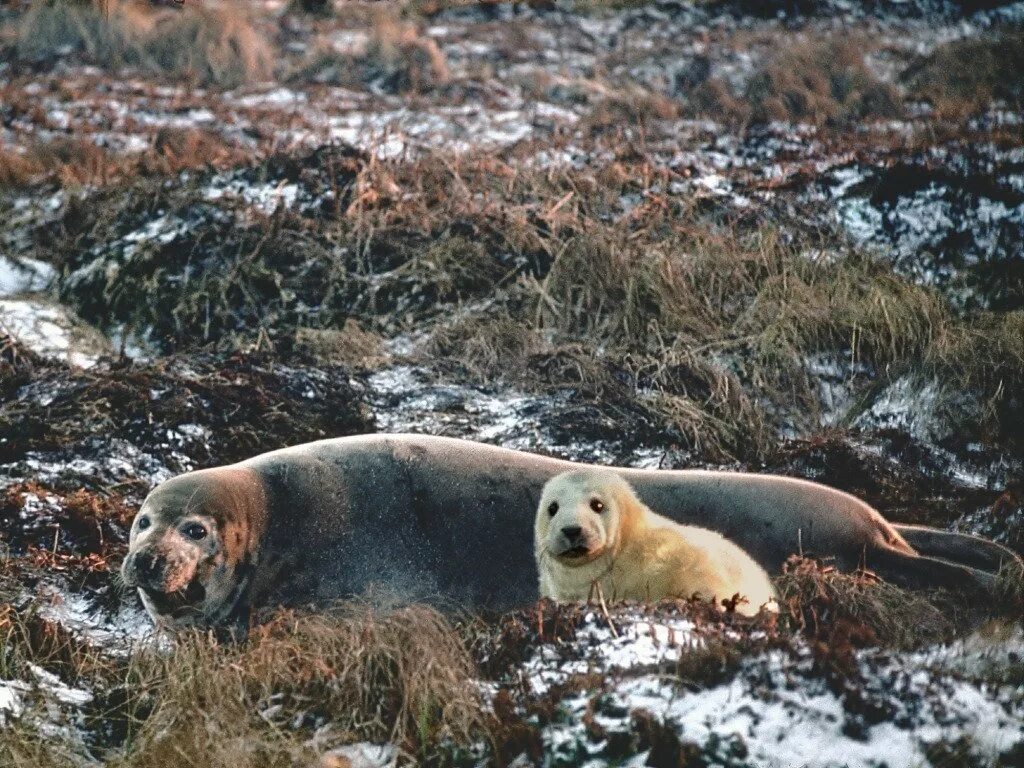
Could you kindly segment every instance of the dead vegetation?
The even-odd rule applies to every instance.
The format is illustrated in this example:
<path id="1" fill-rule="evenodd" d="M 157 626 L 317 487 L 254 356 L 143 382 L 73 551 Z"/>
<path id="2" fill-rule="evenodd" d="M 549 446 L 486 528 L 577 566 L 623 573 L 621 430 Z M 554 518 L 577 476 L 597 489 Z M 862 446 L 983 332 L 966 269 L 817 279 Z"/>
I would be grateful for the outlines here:
<path id="1" fill-rule="evenodd" d="M 808 361 L 819 356 L 861 366 L 866 372 L 852 383 L 864 396 L 900 376 L 937 377 L 974 397 L 975 409 L 951 399 L 950 418 L 970 420 L 965 433 L 1012 443 L 1024 387 L 1021 313 L 977 311 L 963 316 L 939 292 L 898 276 L 884 260 L 825 244 L 819 236 L 787 235 L 772 226 L 720 223 L 696 204 L 649 195 L 625 216 L 618 201 L 659 182 L 644 158 L 625 157 L 599 170 L 539 172 L 509 166 L 493 155 L 430 155 L 412 162 L 380 162 L 340 146 L 305 155 L 278 155 L 232 177 L 251 185 L 297 185 L 296 202 L 268 214 L 232 197 L 202 197 L 209 175 L 174 186 L 138 182 L 72 202 L 40 255 L 62 266 L 61 295 L 85 318 L 104 328 L 129 328 L 169 351 L 211 343 L 228 350 L 269 342 L 287 352 L 301 330 L 305 341 L 354 327 L 381 335 L 430 327 L 422 358 L 484 384 L 497 381 L 539 393 L 573 390 L 580 406 L 599 403 L 596 423 L 627 425 L 638 441 L 672 442 L 713 460 L 764 460 L 775 449 L 778 424 L 788 420 L 803 430 L 819 423 L 820 395 Z M 139 246 L 135 238 L 155 221 L 159 228 Z"/>
<path id="2" fill-rule="evenodd" d="M 363 156 L 349 147 L 325 147 L 312 153 L 273 156 L 256 166 L 226 178 L 207 173 L 184 180 L 182 186 L 145 181 L 101 191 L 94 199 L 72 199 L 49 253 L 68 274 L 60 293 L 82 316 L 108 330 L 119 326 L 146 334 L 156 344 L 168 350 L 188 340 L 202 344 L 234 338 L 233 347 L 277 340 L 283 333 L 285 345 L 292 343 L 295 328 L 312 324 L 315 314 L 345 321 L 343 301 L 353 288 L 335 242 L 318 232 L 313 218 L 344 210 Z M 254 214 L 243 198 L 227 193 L 213 199 L 204 189 L 214 180 L 229 190 L 235 180 L 244 185 L 301 185 L 306 216 L 298 215 L 281 205 L 275 215 Z M 166 229 L 139 240 L 140 228 L 160 209 L 166 212 L 158 219 Z M 97 218 L 92 207 L 101 198 L 104 214 Z M 337 307 L 336 311 L 324 313 L 322 307 Z M 108 269 L 94 267 L 104 261 Z"/>
<path id="3" fill-rule="evenodd" d="M 401 749 L 403 764 L 451 765 L 489 754 L 503 765 L 521 753 L 541 755 L 540 729 L 560 718 L 558 704 L 567 694 L 587 694 L 592 712 L 584 722 L 596 742 L 602 735 L 600 714 L 612 704 L 603 697 L 607 676 L 576 674 L 541 694 L 532 693 L 516 670 L 543 647 L 568 661 L 575 658 L 574 639 L 582 626 L 595 621 L 593 606 L 560 606 L 543 601 L 534 608 L 485 619 L 450 620 L 421 605 L 384 612 L 355 603 L 320 615 L 281 611 L 250 631 L 245 641 L 225 643 L 208 634 L 178 635 L 170 646 L 140 646 L 128 657 L 102 653 L 54 624 L 14 606 L 19 587 L 6 561 L 0 585 L 0 676 L 31 680 L 30 664 L 92 694 L 80 724 L 87 743 L 75 745 L 44 735 L 49 714 L 30 692 L 25 712 L 6 727 L 0 755 L 6 766 L 62 766 L 70 749 L 124 768 L 183 766 L 307 766 L 333 747 L 355 741 L 394 743 Z M 866 574 L 840 574 L 811 561 L 794 559 L 779 582 L 783 613 L 752 618 L 720 613 L 705 603 L 681 601 L 650 605 L 613 605 L 599 622 L 620 623 L 686 619 L 706 642 L 698 643 L 660 673 L 685 690 L 702 690 L 730 682 L 745 658 L 772 650 L 799 655 L 802 640 L 810 643 L 816 666 L 806 674 L 820 675 L 844 695 L 844 707 L 853 715 L 878 704 L 860 676 L 853 651 L 869 647 L 911 647 L 943 641 L 968 630 L 990 612 L 980 611 L 971 623 L 962 623 L 945 596 L 912 594 L 881 583 Z M 623 757 L 658 744 L 670 753 L 681 748 L 653 721 L 636 711 L 630 733 L 615 735 Z M 496 681 L 499 691 L 485 708 L 476 680 Z"/>
<path id="4" fill-rule="evenodd" d="M 137 68 L 152 74 L 187 80 L 198 84 L 229 88 L 270 77 L 275 60 L 275 48 L 263 33 L 256 31 L 241 4 L 227 4 L 214 10 L 192 5 L 181 11 L 154 9 L 149 3 L 119 0 L 102 4 L 79 3 L 68 0 L 37 0 L 19 23 L 15 48 L 17 59 L 31 65 L 48 65 L 66 55 L 75 54 L 85 61 L 115 70 L 125 67 Z"/>
<path id="5" fill-rule="evenodd" d="M 93 139 L 84 137 L 56 139 L 32 144 L 22 151 L 0 149 L 0 186 L 11 188 L 27 188 L 51 181 L 63 188 L 74 189 L 89 186 L 97 187 L 124 182 L 128 179 L 163 177 L 189 169 L 225 168 L 239 164 L 249 157 L 211 130 L 192 128 L 163 128 L 153 135 L 151 145 L 141 152 L 127 154 L 119 150 L 99 146 Z"/>
<path id="6" fill-rule="evenodd" d="M 743 93 L 734 93 L 727 83 L 719 79 L 708 80 L 694 89 L 689 98 L 691 111 L 717 119 L 726 118 L 736 123 L 784 121 L 842 128 L 862 119 L 886 119 L 900 116 L 903 110 L 900 95 L 893 85 L 882 82 L 865 64 L 866 41 L 845 36 L 788 39 L 784 46 L 774 46 L 764 54 L 764 59 L 747 82 Z"/>
<path id="7" fill-rule="evenodd" d="M 852 395 L 862 404 L 902 376 L 947 387 L 946 417 L 961 439 L 1020 453 L 1024 404 L 1024 313 L 953 308 L 942 293 L 898 276 L 887 262 L 844 248 L 831 232 L 811 232 L 668 189 L 691 173 L 624 133 L 678 117 L 679 103 L 647 90 L 609 90 L 596 74 L 578 149 L 602 160 L 573 167 L 531 165 L 534 151 L 441 153 L 383 162 L 347 147 L 278 154 L 260 162 L 213 130 L 163 129 L 138 159 L 121 157 L 81 136 L 0 153 L 0 184 L 30 184 L 46 176 L 63 186 L 98 185 L 33 234 L 32 254 L 58 265 L 62 298 L 106 330 L 136 332 L 167 355 L 150 364 L 107 360 L 91 371 L 68 371 L 3 338 L 0 350 L 0 460 L 17 464 L 29 454 L 88 460 L 118 441 L 153 455 L 175 470 L 228 462 L 285 445 L 374 429 L 350 372 L 371 373 L 399 360 L 420 365 L 442 378 L 551 396 L 553 434 L 566 438 L 624 439 L 627 447 L 681 447 L 688 464 L 742 461 L 742 467 L 812 477 L 857 493 L 899 520 L 946 524 L 998 495 L 990 488 L 962 488 L 944 467 L 925 479 L 920 446 L 897 428 L 880 434 L 877 451 L 859 450 L 846 425 L 820 430 L 821 397 L 807 361 L 819 358 L 848 365 Z M 473 680 L 498 680 L 541 646 L 558 648 L 575 630 L 581 611 L 550 606 L 457 626 L 424 608 L 375 615 L 356 608 L 331 617 L 281 614 L 237 646 L 199 635 L 184 638 L 167 653 L 141 649 L 128 659 L 98 652 L 26 608 L 24 588 L 43 574 L 109 590 L 111 557 L 123 548 L 126 520 L 145 482 L 62 487 L 27 480 L 10 486 L 0 500 L 0 536 L 18 557 L 0 561 L 0 679 L 35 680 L 32 663 L 94 693 L 83 728 L 90 752 L 124 768 L 188 765 L 305 766 L 330 747 L 358 739 L 396 742 L 410 762 L 452 765 L 472 745 L 487 744 L 500 761 L 542 754 L 538 725 L 555 721 L 559 696 L 584 691 L 593 694 L 586 727 L 600 739 L 604 678 L 584 674 L 524 709 L 513 684 L 501 690 L 485 714 Z M 684 605 L 651 606 L 652 617 L 681 612 L 710 630 L 710 641 L 665 673 L 685 690 L 727 683 L 750 654 L 808 641 L 816 666 L 853 709 L 873 706 L 860 694 L 856 653 L 865 648 L 916 648 L 962 635 L 990 616 L 1020 620 L 1021 574 L 1003 573 L 994 606 L 965 605 L 942 593 L 910 594 L 866 573 L 841 574 L 820 563 L 797 559 L 779 581 L 784 614 L 747 624 Z M 39 4 L 21 23 L 18 67 L 38 67 L 68 46 L 79 59 L 224 87 L 265 77 L 278 50 L 266 41 L 249 51 L 251 27 L 195 10 L 167 17 L 144 10 L 108 20 L 68 3 Z M 744 91 L 734 92 L 721 80 L 687 83 L 688 109 L 743 124 L 787 119 L 840 129 L 902 113 L 895 91 L 873 75 L 855 41 L 831 39 L 772 50 Z M 295 81 L 337 84 L 421 100 L 444 93 L 452 77 L 439 47 L 415 23 L 394 14 L 373 27 L 365 50 L 342 53 L 325 42 L 294 74 Z M 970 48 L 966 42 L 940 47 L 906 82 L 945 115 L 1002 99 L 1016 105 L 1013 50 Z M 67 765 L 68 751 L 45 726 L 47 698 L 37 690 L 0 741 L 0 764 L 29 768 Z M 638 711 L 621 747 L 673 765 L 704 758 L 670 726 Z M 1021 493 L 1012 481 L 985 519 L 988 531 L 1021 548 Z M 383 342 L 411 330 L 425 342 L 405 359 Z M 294 189 L 295 203 L 265 207 L 244 193 Z M 935 758 L 973 764 L 969 744 L 938 745 Z M 28 496 L 57 500 L 30 525 L 22 518 Z M 746 646 L 716 639 L 721 628 L 764 633 Z M 4 99 L 4 121 L 22 120 L 35 105 Z M 978 58 L 978 71 L 949 73 L 955 57 Z M 562 82 L 537 81 L 538 97 L 551 98 Z"/>
<path id="8" fill-rule="evenodd" d="M 817 561 L 793 556 L 785 566 L 783 575 L 776 580 L 780 604 L 790 620 L 803 632 L 820 643 L 838 646 L 835 635 L 838 631 L 849 636 L 852 630 L 867 645 L 878 644 L 888 648 L 906 649 L 946 642 L 978 623 L 977 617 L 970 616 L 958 606 L 954 596 L 936 591 L 931 594 L 911 592 L 885 582 L 867 570 L 846 574 Z"/>
<path id="9" fill-rule="evenodd" d="M 97 657 L 92 650 L 58 641 L 55 646 L 78 672 L 67 680 L 97 693 L 84 721 L 85 728 L 97 741 L 92 748 L 108 765 L 135 768 L 186 766 L 237 767 L 312 765 L 318 755 L 335 746 L 361 740 L 394 743 L 403 751 L 406 763 L 437 764 L 447 745 L 470 743 L 487 735 L 471 658 L 448 621 L 428 608 L 414 606 L 381 615 L 356 606 L 325 616 L 283 614 L 252 631 L 244 644 L 221 644 L 213 637 L 200 634 L 177 637 L 169 651 L 137 648 L 130 658 Z M 5 730 L 0 756 L 5 766 L 65 765 L 68 746 L 52 739 L 42 739 L 32 726 L 43 713 L 30 709 L 13 730 Z M 37 620 L 8 613 L 1 667 L 20 677 L 27 659 L 57 671 L 54 654 L 25 635 Z"/>
<path id="10" fill-rule="evenodd" d="M 903 77 L 913 95 L 929 102 L 939 116 L 956 119 L 990 108 L 994 102 L 1001 102 L 1010 110 L 1020 109 L 1024 101 L 1024 31 L 1019 26 L 976 38 L 967 38 L 944 43 L 910 67 Z"/>
<path id="11" fill-rule="evenodd" d="M 450 81 L 450 73 L 444 55 L 435 41 L 418 30 L 415 24 L 401 20 L 394 12 L 378 11 L 368 29 L 366 42 L 350 50 L 340 51 L 328 40 L 321 41 L 291 75 L 291 80 L 365 88 L 377 94 L 399 94 L 422 93 L 440 88 Z"/>
<path id="12" fill-rule="evenodd" d="M 3 460 L 19 460 L 29 451 L 58 451 L 71 449 L 83 455 L 101 434 L 104 440 L 121 438 L 174 463 L 174 451 L 183 448 L 201 465 L 223 464 L 283 446 L 370 430 L 371 421 L 349 379 L 347 368 L 330 364 L 313 366 L 299 355 L 285 362 L 263 353 L 224 356 L 191 356 L 187 359 L 163 359 L 150 365 L 115 361 L 110 367 L 70 374 L 57 365 L 34 370 L 33 384 L 0 405 L 0 432 L 3 436 Z M 192 424 L 193 433 L 180 433 L 181 446 L 171 444 L 166 430 L 185 424 Z M 38 395 L 45 397 L 46 406 L 40 409 Z"/>

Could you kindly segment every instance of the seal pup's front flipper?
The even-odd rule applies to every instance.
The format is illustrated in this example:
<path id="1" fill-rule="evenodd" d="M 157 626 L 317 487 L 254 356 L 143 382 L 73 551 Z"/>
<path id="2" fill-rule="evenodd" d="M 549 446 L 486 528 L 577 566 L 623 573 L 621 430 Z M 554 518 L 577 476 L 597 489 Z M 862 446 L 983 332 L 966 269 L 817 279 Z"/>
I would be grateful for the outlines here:
<path id="1" fill-rule="evenodd" d="M 1016 564 L 1024 568 L 1024 561 L 1021 556 L 1008 547 L 992 541 L 968 534 L 945 531 L 924 526 L 896 524 L 894 526 L 903 537 L 919 554 L 969 566 L 996 574 L 1004 567 Z"/>

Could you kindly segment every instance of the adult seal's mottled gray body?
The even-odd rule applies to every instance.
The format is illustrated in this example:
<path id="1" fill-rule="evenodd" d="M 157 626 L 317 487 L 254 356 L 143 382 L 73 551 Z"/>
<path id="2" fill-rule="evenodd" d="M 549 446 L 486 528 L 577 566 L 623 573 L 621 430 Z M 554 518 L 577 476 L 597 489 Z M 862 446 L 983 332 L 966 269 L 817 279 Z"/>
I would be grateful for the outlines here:
<path id="1" fill-rule="evenodd" d="M 403 599 L 436 600 L 448 605 L 501 609 L 530 603 L 537 598 L 532 526 L 541 490 L 548 479 L 578 464 L 462 440 L 414 435 L 369 435 L 321 441 L 264 454 L 231 466 L 188 473 L 161 484 L 147 497 L 132 527 L 130 549 L 122 570 L 127 584 L 137 586 L 154 620 L 169 626 L 246 623 L 251 609 L 265 605 L 320 603 L 373 590 Z M 770 574 L 777 573 L 788 556 L 797 552 L 833 559 L 842 570 L 864 566 L 904 586 L 992 587 L 996 570 L 1017 557 L 1008 549 L 979 538 L 887 522 L 877 511 L 853 496 L 819 484 L 786 477 L 716 471 L 618 470 L 648 507 L 679 522 L 717 530 L 749 552 Z"/>

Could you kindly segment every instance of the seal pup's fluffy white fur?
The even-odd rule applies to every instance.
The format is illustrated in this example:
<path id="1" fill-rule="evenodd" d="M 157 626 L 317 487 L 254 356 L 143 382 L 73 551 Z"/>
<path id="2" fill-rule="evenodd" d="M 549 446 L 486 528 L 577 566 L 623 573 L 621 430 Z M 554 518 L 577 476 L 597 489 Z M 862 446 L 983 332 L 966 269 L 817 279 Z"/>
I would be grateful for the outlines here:
<path id="1" fill-rule="evenodd" d="M 539 572 L 541 596 L 560 602 L 587 600 L 597 584 L 606 599 L 655 600 L 698 597 L 719 604 L 739 594 L 736 611 L 752 616 L 762 608 L 776 610 L 775 591 L 767 574 L 745 551 L 716 532 L 700 527 L 681 525 L 648 509 L 637 497 L 630 485 L 615 472 L 604 470 L 569 471 L 553 477 L 544 487 L 535 522 L 535 554 Z"/>

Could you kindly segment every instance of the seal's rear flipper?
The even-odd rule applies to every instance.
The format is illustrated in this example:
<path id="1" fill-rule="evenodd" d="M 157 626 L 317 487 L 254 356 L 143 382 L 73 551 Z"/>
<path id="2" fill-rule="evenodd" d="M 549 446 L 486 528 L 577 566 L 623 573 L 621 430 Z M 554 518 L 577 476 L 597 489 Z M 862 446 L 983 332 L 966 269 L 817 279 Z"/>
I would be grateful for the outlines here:
<path id="1" fill-rule="evenodd" d="M 994 595 L 997 584 L 997 577 L 995 573 L 935 557 L 909 555 L 899 551 L 893 551 L 869 553 L 867 560 L 867 567 L 889 582 L 908 589 L 942 588 L 959 591 L 982 592 Z"/>
<path id="2" fill-rule="evenodd" d="M 950 532 L 922 526 L 908 525 L 893 525 L 904 538 L 920 555 L 962 564 L 993 573 L 999 572 L 1001 568 L 1015 564 L 1024 568 L 1024 561 L 1017 553 L 1005 546 L 992 541 L 968 534 Z"/>

